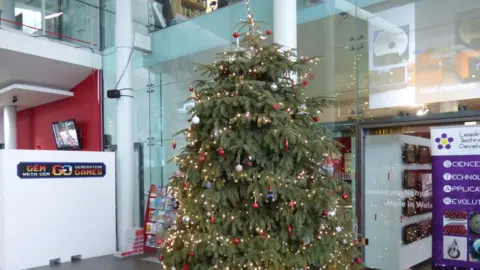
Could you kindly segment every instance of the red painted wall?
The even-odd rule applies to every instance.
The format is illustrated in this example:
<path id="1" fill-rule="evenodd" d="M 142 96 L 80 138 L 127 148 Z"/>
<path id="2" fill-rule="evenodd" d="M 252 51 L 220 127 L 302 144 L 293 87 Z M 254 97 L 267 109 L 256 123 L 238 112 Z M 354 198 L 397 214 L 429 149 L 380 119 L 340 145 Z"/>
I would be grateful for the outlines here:
<path id="1" fill-rule="evenodd" d="M 71 90 L 75 96 L 21 111 L 17 113 L 17 143 L 18 149 L 30 149 L 57 150 L 52 130 L 51 125 L 54 122 L 70 119 L 75 119 L 78 128 L 81 132 L 82 151 L 102 151 L 101 116 L 101 102 L 99 92 L 101 89 L 99 82 L 100 73 L 96 71 Z"/>

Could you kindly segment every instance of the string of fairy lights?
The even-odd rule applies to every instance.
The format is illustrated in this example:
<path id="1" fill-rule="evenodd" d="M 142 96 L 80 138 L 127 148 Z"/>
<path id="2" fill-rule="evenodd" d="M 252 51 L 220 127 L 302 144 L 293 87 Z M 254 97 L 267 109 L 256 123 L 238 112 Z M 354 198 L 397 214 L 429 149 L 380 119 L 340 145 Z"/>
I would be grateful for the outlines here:
<path id="1" fill-rule="evenodd" d="M 338 225 L 337 218 L 351 214 L 350 210 L 340 207 L 348 198 L 341 184 L 336 185 L 338 190 L 324 187 L 326 175 L 315 170 L 323 161 L 325 154 L 314 154 L 309 152 L 307 146 L 312 142 L 298 134 L 290 135 L 290 139 L 295 139 L 297 145 L 304 144 L 307 169 L 291 177 L 279 176 L 274 170 L 254 173 L 246 171 L 239 161 L 234 170 L 229 176 L 220 176 L 214 168 L 211 155 L 225 156 L 225 150 L 220 147 L 219 138 L 225 133 L 232 132 L 234 123 L 244 120 L 260 122 L 264 125 L 271 125 L 272 117 L 258 115 L 253 112 L 248 111 L 234 115 L 230 120 L 230 125 L 216 126 L 210 135 L 210 140 L 199 141 L 198 127 L 202 119 L 196 115 L 191 118 L 192 125 L 185 130 L 186 140 L 192 148 L 200 144 L 198 150 L 184 152 L 174 158 L 180 168 L 175 172 L 172 184 L 173 196 L 189 202 L 188 206 L 181 201 L 176 214 L 181 218 L 182 226 L 172 231 L 166 240 L 164 251 L 168 256 L 175 251 L 177 243 L 190 249 L 182 270 L 189 270 L 189 258 L 194 258 L 196 247 L 211 248 L 248 243 L 260 237 L 274 241 L 269 228 L 250 227 L 249 236 L 225 236 L 218 233 L 207 234 L 205 227 L 234 221 L 242 217 L 247 217 L 261 205 L 275 200 L 274 191 L 295 188 L 308 180 L 317 188 L 305 189 L 306 196 L 298 200 L 285 200 L 276 205 L 276 211 L 283 213 L 313 205 L 321 199 L 327 202 L 328 207 L 320 211 L 325 220 L 320 225 L 316 237 L 303 239 L 303 245 L 299 248 L 294 250 L 286 240 L 282 244 L 297 256 L 307 254 L 325 239 L 342 239 L 328 254 L 326 262 L 320 269 L 338 269 L 330 267 L 333 265 L 339 269 L 357 269 L 362 262 L 360 257 L 354 256 L 348 261 L 341 260 L 347 250 L 356 250 L 358 244 L 352 232 Z M 188 180 L 188 172 L 193 169 L 197 171 L 200 179 L 205 179 L 202 184 L 203 188 L 210 189 L 218 181 L 226 182 L 227 178 L 235 182 L 250 183 L 263 180 L 270 184 L 268 191 L 254 191 L 245 195 L 253 204 L 243 203 L 243 208 L 236 204 L 232 211 L 218 209 L 217 203 L 203 192 L 198 192 L 198 186 L 193 186 Z M 193 86 L 189 89 L 192 93 L 191 97 L 199 107 L 204 102 L 212 103 L 225 98 L 235 98 L 245 91 L 263 96 L 264 91 L 277 91 L 279 86 L 274 82 L 262 90 L 247 80 L 269 63 L 260 62 L 258 67 L 248 70 L 247 74 L 228 73 L 228 77 L 235 81 L 235 90 L 217 90 L 213 87 L 196 90 Z M 250 45 L 250 55 L 244 55 L 251 60 L 259 53 L 265 53 L 257 40 L 262 39 L 263 33 L 255 32 L 257 25 L 251 12 L 250 0 L 246 0 L 248 31 L 245 35 L 236 32 L 232 35 L 238 41 L 241 36 L 245 36 Z M 270 254 L 257 263 L 251 262 L 247 263 L 225 257 L 217 259 L 214 269 L 270 269 L 276 264 L 274 255 Z M 283 102 L 275 102 L 271 104 L 275 111 L 280 110 L 290 115 L 301 113 L 305 113 L 312 124 L 318 121 L 319 110 L 308 113 L 309 109 L 305 103 L 291 109 L 291 104 Z M 315 76 L 310 67 L 307 72 L 298 72 L 299 83 L 287 74 L 278 82 L 282 88 L 287 86 L 293 89 L 300 89 L 308 85 L 308 79 L 312 80 Z M 294 65 L 318 65 L 319 58 L 301 57 Z M 211 74 L 217 70 L 220 75 L 229 70 L 223 63 L 214 62 Z M 238 46 L 235 53 L 224 52 L 224 58 L 230 62 L 236 60 L 241 50 Z M 292 59 L 294 52 L 279 48 L 278 53 L 287 59 Z M 290 239 L 294 229 L 292 224 L 288 224 L 287 229 Z M 289 146 L 288 137 L 285 137 L 284 148 L 287 152 Z M 197 214 L 193 210 L 204 209 L 206 214 Z M 293 95 L 304 95 L 303 91 L 296 91 Z M 160 255 L 164 270 L 168 268 Z M 333 196 L 339 192 L 343 192 L 341 196 Z M 264 34 L 271 35 L 269 28 Z M 321 136 L 320 141 L 325 140 L 326 136 Z M 271 132 L 281 132 L 275 129 Z M 269 60 L 274 61 L 273 57 Z"/>

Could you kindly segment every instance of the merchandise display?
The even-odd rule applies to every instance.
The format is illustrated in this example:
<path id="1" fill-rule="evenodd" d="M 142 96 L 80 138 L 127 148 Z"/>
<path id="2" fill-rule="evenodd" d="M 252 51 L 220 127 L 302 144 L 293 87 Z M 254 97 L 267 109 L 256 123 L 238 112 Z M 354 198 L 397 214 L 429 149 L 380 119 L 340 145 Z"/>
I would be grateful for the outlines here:
<path id="1" fill-rule="evenodd" d="M 370 241 L 365 248 L 365 264 L 367 268 L 379 269 L 400 270 L 408 269 L 431 258 L 431 251 L 427 247 L 432 245 L 431 229 L 432 205 L 432 173 L 431 169 L 429 140 L 425 138 L 398 134 L 388 135 L 368 135 L 365 140 L 365 161 L 376 166 L 365 166 L 365 204 L 369 206 L 365 208 L 365 237 L 371 239 L 382 239 L 382 241 Z M 384 246 L 388 246 L 388 250 L 385 250 Z"/>
<path id="2" fill-rule="evenodd" d="M 168 230 L 176 228 L 176 213 L 175 209 L 176 201 L 172 196 L 167 187 L 164 187 L 152 185 L 150 189 L 145 216 L 145 252 L 153 251 L 156 249 L 160 249 L 164 247 L 164 240 L 168 235 Z"/>

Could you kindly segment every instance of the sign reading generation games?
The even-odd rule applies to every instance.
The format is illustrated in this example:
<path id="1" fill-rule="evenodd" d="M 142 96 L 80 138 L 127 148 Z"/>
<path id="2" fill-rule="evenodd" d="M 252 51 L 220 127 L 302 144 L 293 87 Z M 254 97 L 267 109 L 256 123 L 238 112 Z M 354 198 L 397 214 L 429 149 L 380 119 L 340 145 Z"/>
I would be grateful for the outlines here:
<path id="1" fill-rule="evenodd" d="M 433 261 L 435 265 L 443 266 L 479 269 L 480 265 L 480 126 L 458 126 L 454 127 L 440 127 L 431 129 L 432 168 L 433 172 L 433 220 L 432 224 L 433 248 Z"/>
<path id="2" fill-rule="evenodd" d="M 37 178 L 74 178 L 78 177 L 87 178 L 95 178 L 104 177 L 106 173 L 106 167 L 104 163 L 69 163 L 57 162 L 59 163 L 51 162 L 20 162 L 17 166 L 17 176 L 22 179 Z"/>

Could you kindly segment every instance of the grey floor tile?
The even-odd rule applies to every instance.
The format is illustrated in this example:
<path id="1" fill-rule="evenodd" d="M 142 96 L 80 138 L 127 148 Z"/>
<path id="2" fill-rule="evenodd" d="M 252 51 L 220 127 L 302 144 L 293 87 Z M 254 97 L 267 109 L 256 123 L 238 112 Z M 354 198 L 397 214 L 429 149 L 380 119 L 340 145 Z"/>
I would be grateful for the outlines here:
<path id="1" fill-rule="evenodd" d="M 137 257 L 133 257 L 121 259 L 110 256 L 105 256 L 96 258 L 83 260 L 73 263 L 66 263 L 56 266 L 33 268 L 29 270 L 161 270 L 161 265 L 156 263 L 148 262 L 140 259 L 147 256 Z"/>

